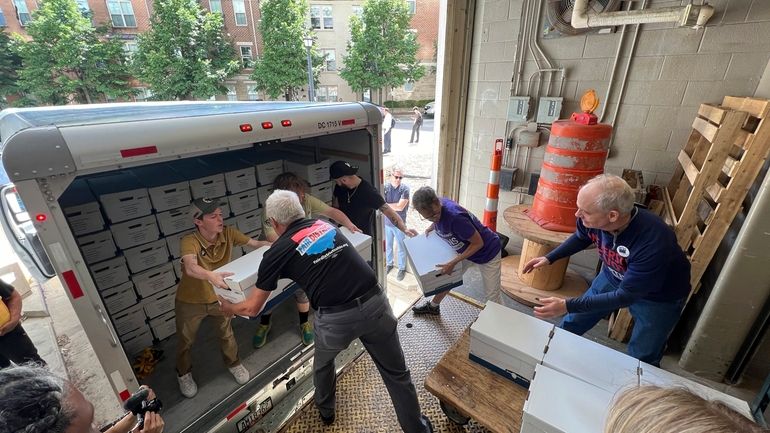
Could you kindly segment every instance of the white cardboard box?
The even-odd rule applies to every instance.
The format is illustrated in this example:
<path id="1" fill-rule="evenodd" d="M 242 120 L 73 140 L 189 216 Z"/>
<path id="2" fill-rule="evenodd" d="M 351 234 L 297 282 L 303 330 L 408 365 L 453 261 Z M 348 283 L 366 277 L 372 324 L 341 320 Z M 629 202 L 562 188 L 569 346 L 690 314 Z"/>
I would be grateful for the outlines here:
<path id="1" fill-rule="evenodd" d="M 180 250 L 181 247 L 180 244 L 181 239 L 186 235 L 193 232 L 195 230 L 187 230 L 182 232 L 167 236 L 165 238 L 171 257 L 176 258 L 180 258 L 181 253 Z"/>
<path id="2" fill-rule="evenodd" d="M 107 217 L 113 224 L 151 214 L 151 206 L 147 188 L 143 187 L 135 177 L 126 171 L 115 174 L 91 178 L 87 181 L 101 203 Z"/>
<path id="3" fill-rule="evenodd" d="M 426 236 L 422 235 L 404 239 L 408 260 L 419 285 L 421 289 L 426 296 L 434 294 L 456 286 L 462 283 L 463 269 L 462 262 L 455 266 L 453 272 L 448 275 L 441 274 L 436 265 L 446 263 L 455 258 L 457 254 L 453 248 L 433 231 Z"/>
<path id="4" fill-rule="evenodd" d="M 264 207 L 267 199 L 274 190 L 274 188 L 273 184 L 269 184 L 267 185 L 261 186 L 257 188 L 259 201 L 262 206 L 263 207 Z"/>
<path id="5" fill-rule="evenodd" d="M 172 264 L 175 275 L 179 281 L 182 277 L 183 276 L 182 263 L 181 259 L 177 259 L 172 261 Z"/>
<path id="6" fill-rule="evenodd" d="M 127 355 L 136 355 L 146 348 L 151 346 L 153 342 L 153 336 L 148 325 L 144 324 L 143 326 L 120 337 Z"/>
<path id="7" fill-rule="evenodd" d="M 559 328 L 555 328 L 554 332 L 543 360 L 543 364 L 550 368 L 579 379 L 589 383 L 613 394 L 619 390 L 631 386 L 639 386 L 639 361 L 625 354 Z M 596 367 L 601 364 L 601 368 Z"/>
<path id="8" fill-rule="evenodd" d="M 284 165 L 285 171 L 293 173 L 309 182 L 312 185 L 316 185 L 327 182 L 330 180 L 329 168 L 332 160 L 324 160 L 316 163 L 312 158 L 304 158 L 297 156 L 292 156 L 291 160 L 285 160 Z"/>
<path id="9" fill-rule="evenodd" d="M 259 198 L 257 190 L 253 188 L 253 190 L 244 191 L 237 194 L 228 196 L 227 198 L 230 205 L 230 210 L 233 215 L 239 215 L 249 211 L 259 209 Z"/>
<path id="10" fill-rule="evenodd" d="M 602 433 L 606 417 L 613 398 L 613 394 L 600 388 L 542 365 L 538 364 L 536 370 L 535 378 L 530 387 L 527 399 L 523 408 L 521 433 Z"/>
<path id="11" fill-rule="evenodd" d="M 716 390 L 707 386 L 685 378 L 643 362 L 641 362 L 641 372 L 640 381 L 641 385 L 654 385 L 664 387 L 682 387 L 686 388 L 695 394 L 707 400 L 721 402 L 745 416 L 753 421 L 750 407 L 748 402 Z"/>
<path id="12" fill-rule="evenodd" d="M 167 338 L 176 333 L 175 311 L 170 311 L 154 319 L 150 320 L 149 324 L 156 339 L 161 340 Z"/>
<path id="13" fill-rule="evenodd" d="M 112 225 L 110 228 L 117 246 L 124 250 L 130 248 L 160 239 L 160 234 L 155 216 L 153 215 L 147 215 L 147 216 L 124 222 Z"/>
<path id="14" fill-rule="evenodd" d="M 115 314 L 138 303 L 137 298 L 132 281 L 128 281 L 118 285 L 101 291 L 101 295 L 104 302 L 105 306 L 110 314 Z"/>
<path id="15" fill-rule="evenodd" d="M 470 351 L 469 355 L 471 359 L 524 386 L 528 386 L 534 376 L 535 366 L 541 362 L 554 330 L 554 325 L 496 303 L 489 300 L 475 322 L 470 327 Z"/>
<path id="16" fill-rule="evenodd" d="M 254 166 L 256 170 L 257 180 L 259 185 L 263 185 L 272 184 L 275 178 L 284 172 L 284 162 L 281 155 L 276 152 L 267 153 L 248 152 L 238 155 L 242 160 Z"/>
<path id="17" fill-rule="evenodd" d="M 240 215 L 235 217 L 237 229 L 243 233 L 247 233 L 252 232 L 258 230 L 262 228 L 262 209 L 257 209 Z"/>
<path id="18" fill-rule="evenodd" d="M 229 156 L 224 157 L 216 156 L 206 158 L 204 162 L 209 165 L 215 170 L 224 174 L 226 187 L 229 194 L 234 194 L 251 189 L 256 188 L 257 184 L 255 168 L 253 165 Z"/>
<path id="19" fill-rule="evenodd" d="M 372 238 L 364 233 L 358 232 L 352 232 L 345 227 L 339 227 L 340 232 L 347 238 L 350 243 L 367 262 L 372 261 Z"/>
<path id="20" fill-rule="evenodd" d="M 333 198 L 333 193 L 335 185 L 335 181 L 330 181 L 326 182 L 323 182 L 317 185 L 310 186 L 310 194 L 323 202 L 331 202 Z"/>
<path id="21" fill-rule="evenodd" d="M 59 203 L 66 218 L 72 230 L 73 234 L 77 236 L 102 230 L 105 223 L 101 213 L 100 205 L 92 193 L 86 181 L 82 179 L 75 179 L 69 186 L 59 199 Z"/>
<path id="22" fill-rule="evenodd" d="M 192 217 L 189 211 L 189 206 L 179 208 L 166 211 L 156 214 L 157 221 L 160 232 L 165 236 L 195 228 Z"/>
<path id="23" fill-rule="evenodd" d="M 108 229 L 103 231 L 83 236 L 77 238 L 77 242 L 86 263 L 90 264 L 105 260 L 110 258 L 115 257 L 117 249 L 111 233 Z"/>
<path id="24" fill-rule="evenodd" d="M 164 239 L 157 239 L 159 240 L 123 251 L 129 268 L 132 273 L 137 273 L 156 266 L 160 265 L 169 261 L 169 253 Z"/>
<path id="25" fill-rule="evenodd" d="M 145 325 L 146 317 L 141 303 L 137 303 L 137 304 L 111 316 L 117 333 L 121 336 L 138 329 Z"/>
<path id="26" fill-rule="evenodd" d="M 146 316 L 151 319 L 155 318 L 170 311 L 173 311 L 175 307 L 176 285 L 145 298 L 141 301 L 145 312 Z"/>
<path id="27" fill-rule="evenodd" d="M 91 265 L 90 268 L 95 284 L 100 291 L 123 283 L 129 280 L 129 274 L 125 259 L 122 255 L 108 260 Z"/>
<path id="28" fill-rule="evenodd" d="M 131 278 L 134 283 L 137 292 L 140 298 L 145 298 L 150 296 L 163 290 L 176 285 L 177 278 L 173 268 L 172 263 L 166 263 L 154 268 L 132 275 Z"/>
<path id="29" fill-rule="evenodd" d="M 221 197 L 226 195 L 226 188 L 224 174 L 217 171 L 210 166 L 195 158 L 175 161 L 171 163 L 172 169 L 190 182 L 191 195 L 193 199 Z"/>
<path id="30" fill-rule="evenodd" d="M 228 263 L 213 272 L 230 272 L 234 274 L 224 278 L 225 283 L 227 283 L 229 288 L 234 291 L 244 292 L 255 284 L 257 280 L 258 269 L 264 254 L 269 248 L 269 246 L 264 246 L 252 252 Z"/>
<path id="31" fill-rule="evenodd" d="M 151 165 L 132 168 L 131 172 L 144 187 L 148 188 L 148 192 L 152 206 L 157 212 L 161 212 L 172 209 L 188 205 L 191 201 L 191 197 L 189 181 L 174 171 L 170 170 L 163 166 Z"/>

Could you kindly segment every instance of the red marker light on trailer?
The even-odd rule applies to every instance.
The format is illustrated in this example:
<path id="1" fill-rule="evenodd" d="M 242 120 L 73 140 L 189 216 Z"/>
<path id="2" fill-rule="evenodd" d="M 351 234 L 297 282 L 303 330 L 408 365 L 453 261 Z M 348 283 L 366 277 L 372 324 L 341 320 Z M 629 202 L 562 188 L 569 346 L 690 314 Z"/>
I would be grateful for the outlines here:
<path id="1" fill-rule="evenodd" d="M 248 124 L 241 124 L 239 127 L 242 133 L 243 132 L 250 132 L 253 130 L 252 125 Z"/>
<path id="2" fill-rule="evenodd" d="M 47 220 L 47 216 L 44 214 L 37 214 L 35 217 L 36 221 L 40 222 L 44 222 Z"/>
<path id="3" fill-rule="evenodd" d="M 271 122 L 262 122 L 261 125 L 263 129 L 272 129 L 273 127 L 273 123 Z"/>
<path id="4" fill-rule="evenodd" d="M 284 127 L 288 127 L 292 126 L 292 124 L 291 120 L 283 120 L 282 119 L 281 124 Z"/>

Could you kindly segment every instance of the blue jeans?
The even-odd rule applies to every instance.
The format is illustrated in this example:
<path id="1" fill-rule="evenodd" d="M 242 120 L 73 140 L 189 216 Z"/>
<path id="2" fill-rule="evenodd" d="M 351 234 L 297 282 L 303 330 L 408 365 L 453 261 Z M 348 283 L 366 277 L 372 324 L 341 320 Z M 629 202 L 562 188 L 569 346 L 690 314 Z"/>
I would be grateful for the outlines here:
<path id="1" fill-rule="evenodd" d="M 629 306 L 629 310 L 634 320 L 634 326 L 627 350 L 628 355 L 647 363 L 658 366 L 663 353 L 664 346 L 679 318 L 686 299 L 664 302 L 656 302 L 642 299 L 635 302 Z M 565 316 L 559 326 L 568 331 L 578 335 L 584 334 L 609 313 L 608 311 L 596 311 L 598 312 L 570 313 Z M 601 271 L 593 281 L 583 297 L 601 294 L 618 290 Z"/>
<path id="2" fill-rule="evenodd" d="M 385 223 L 386 259 L 387 266 L 393 265 L 394 259 L 393 255 L 394 241 L 394 237 L 398 244 L 398 270 L 406 270 L 406 252 L 404 244 L 405 234 L 396 227 Z"/>

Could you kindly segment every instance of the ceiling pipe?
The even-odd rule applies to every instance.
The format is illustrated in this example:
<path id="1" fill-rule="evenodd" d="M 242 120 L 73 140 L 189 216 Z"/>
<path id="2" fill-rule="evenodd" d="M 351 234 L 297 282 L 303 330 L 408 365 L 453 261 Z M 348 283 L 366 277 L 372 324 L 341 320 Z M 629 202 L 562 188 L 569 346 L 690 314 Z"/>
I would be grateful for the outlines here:
<path id="1" fill-rule="evenodd" d="M 714 8 L 709 5 L 689 5 L 678 7 L 659 8 L 641 11 L 637 10 L 599 13 L 589 12 L 588 7 L 589 0 L 575 0 L 570 24 L 575 28 L 588 28 L 605 27 L 634 24 L 676 22 L 679 27 L 702 28 L 714 13 Z"/>

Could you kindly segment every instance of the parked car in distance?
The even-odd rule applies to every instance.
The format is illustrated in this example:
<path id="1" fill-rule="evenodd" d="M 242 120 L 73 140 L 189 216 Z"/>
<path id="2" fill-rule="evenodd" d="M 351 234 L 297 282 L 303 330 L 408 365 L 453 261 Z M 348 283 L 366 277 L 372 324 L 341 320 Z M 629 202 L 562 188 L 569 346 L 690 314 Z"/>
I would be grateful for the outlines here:
<path id="1" fill-rule="evenodd" d="M 433 118 L 434 116 L 434 110 L 435 100 L 431 102 L 427 103 L 424 108 L 424 116 L 428 118 Z"/>

